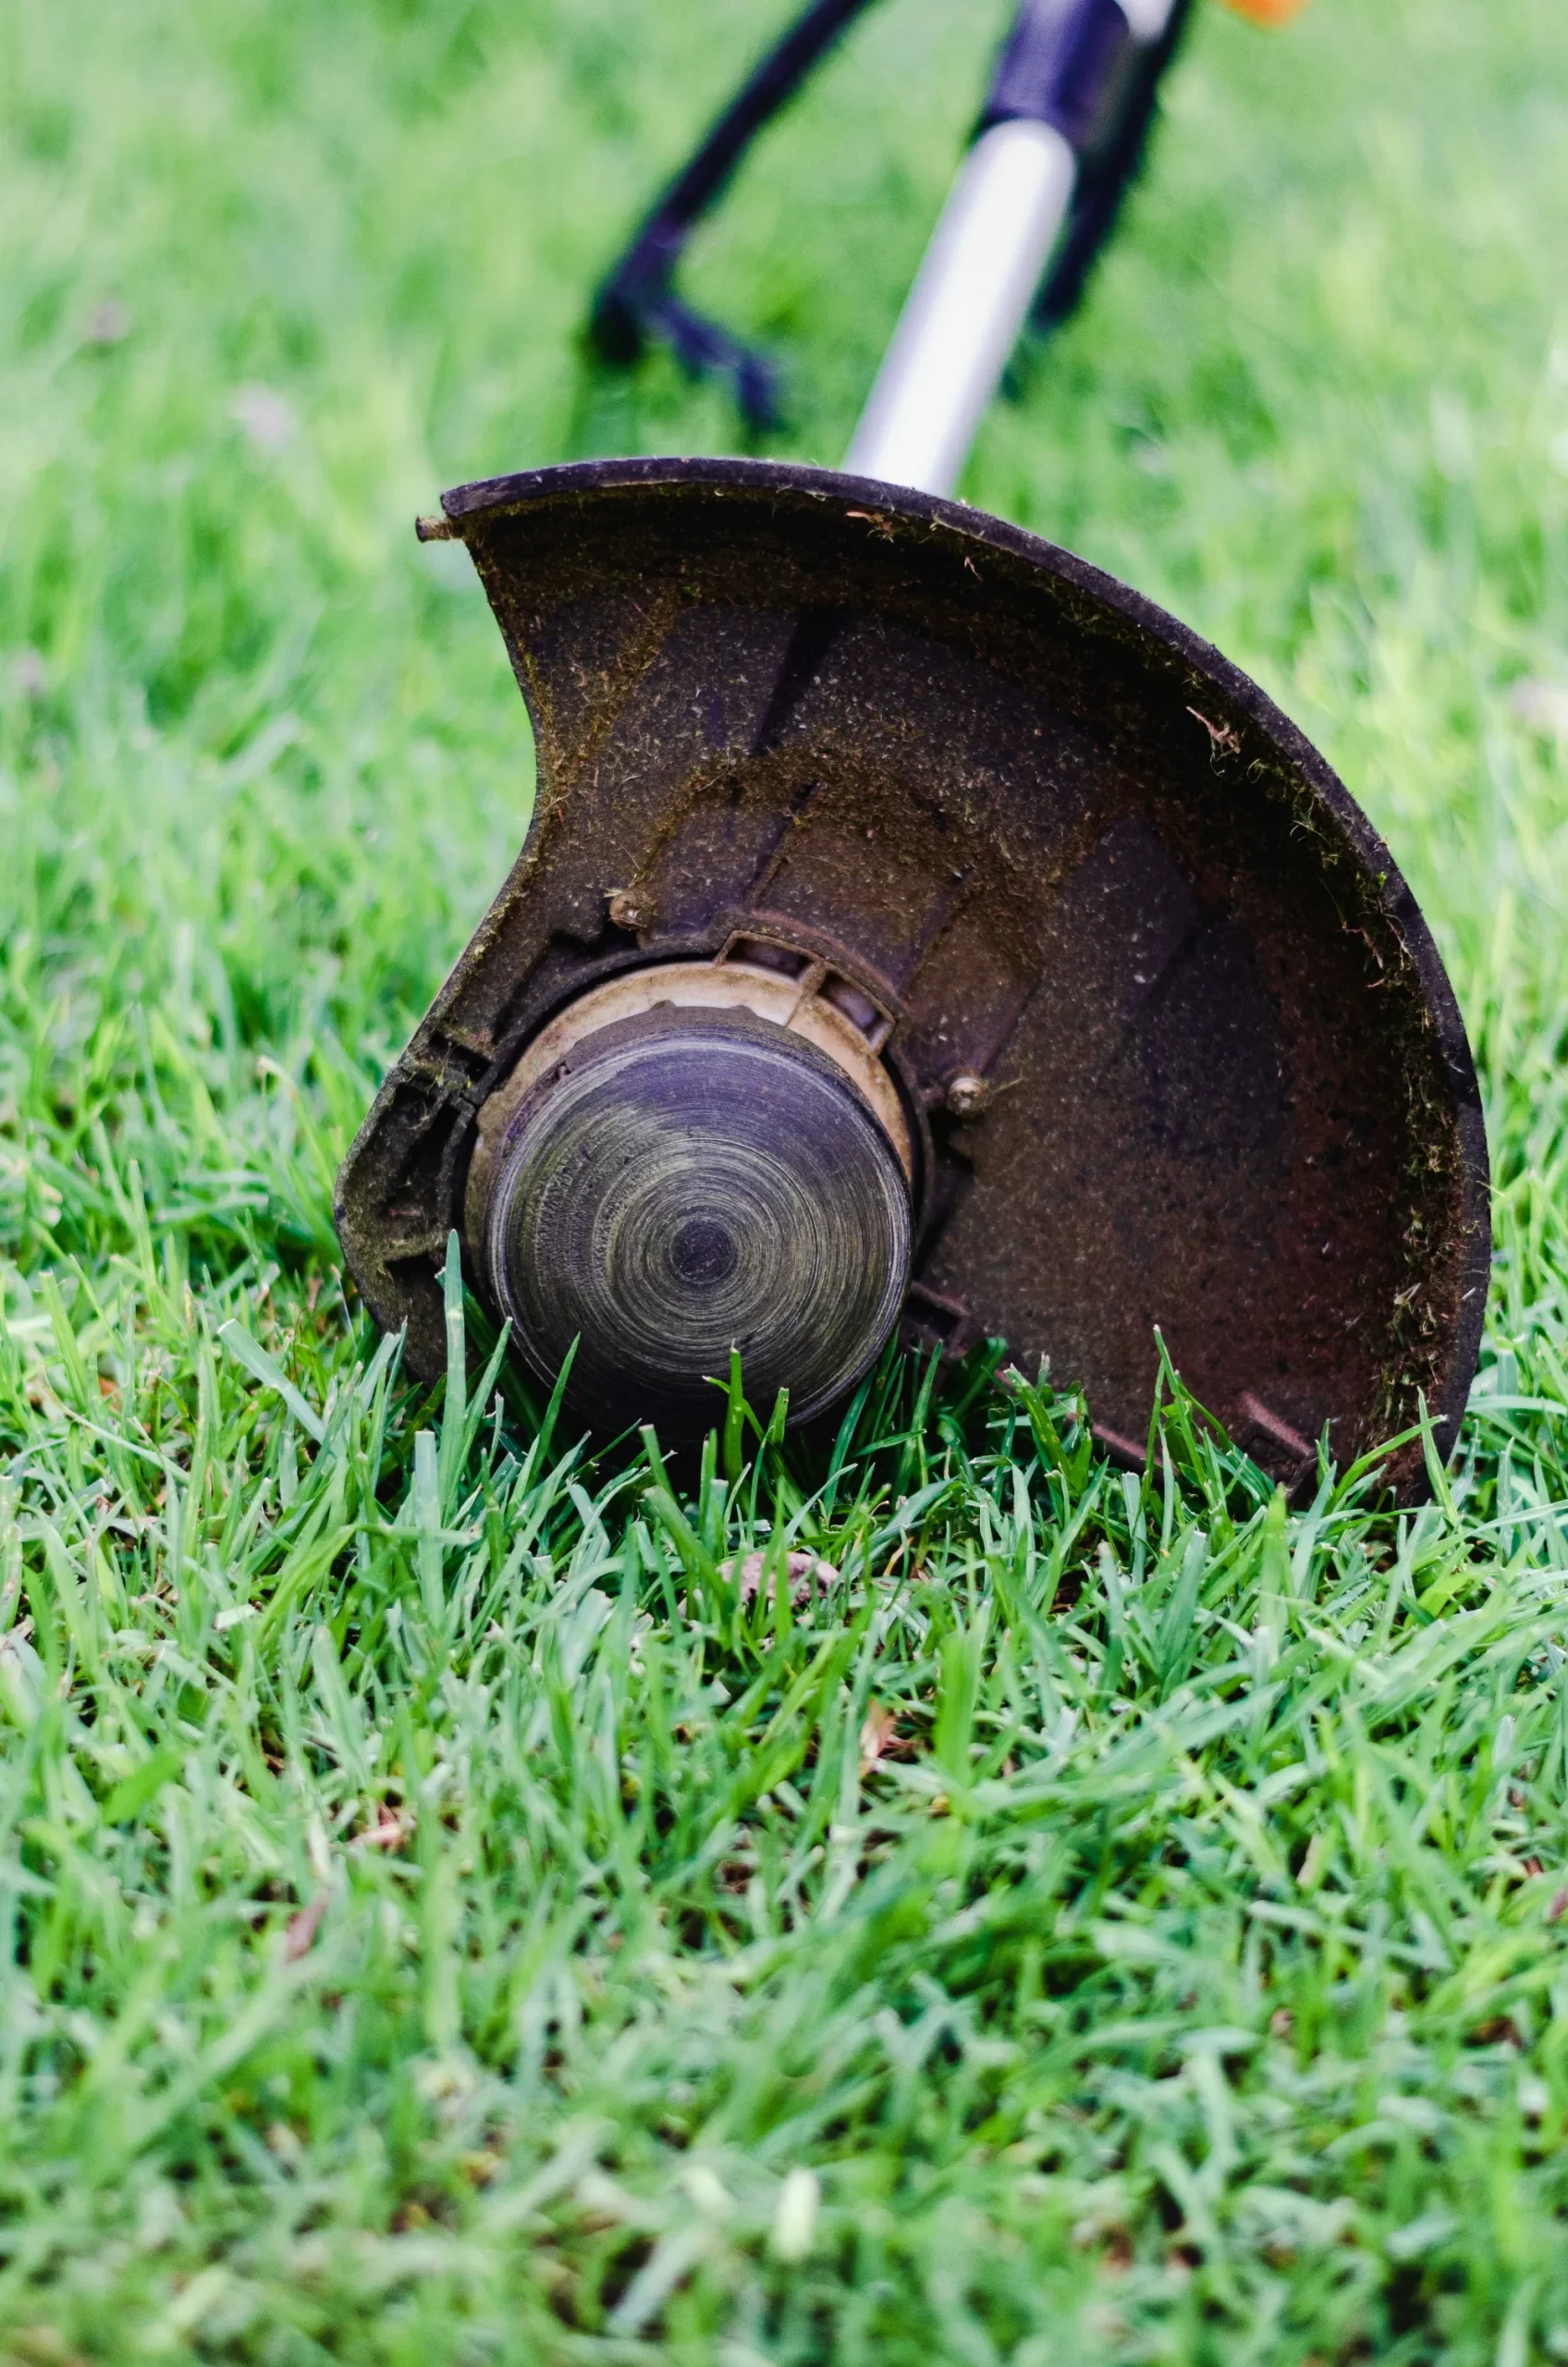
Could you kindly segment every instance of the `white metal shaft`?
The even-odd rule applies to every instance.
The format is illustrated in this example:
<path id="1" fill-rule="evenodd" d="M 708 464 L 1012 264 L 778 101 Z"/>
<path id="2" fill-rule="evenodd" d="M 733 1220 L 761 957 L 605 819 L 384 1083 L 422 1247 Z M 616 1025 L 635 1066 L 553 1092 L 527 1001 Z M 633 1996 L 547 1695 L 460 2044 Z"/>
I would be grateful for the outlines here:
<path id="1" fill-rule="evenodd" d="M 1072 149 L 1057 130 L 1033 120 L 1003 120 L 982 134 L 965 159 L 930 242 L 844 463 L 847 472 L 941 494 L 951 492 L 1020 333 L 1071 203 L 1077 171 Z"/>

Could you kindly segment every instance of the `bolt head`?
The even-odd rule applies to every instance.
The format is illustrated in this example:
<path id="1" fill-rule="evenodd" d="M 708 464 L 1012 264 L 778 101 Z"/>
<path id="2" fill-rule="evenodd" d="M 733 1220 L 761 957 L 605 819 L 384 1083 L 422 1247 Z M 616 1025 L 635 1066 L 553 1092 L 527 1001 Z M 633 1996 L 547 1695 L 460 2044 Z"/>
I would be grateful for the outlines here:
<path id="1" fill-rule="evenodd" d="M 652 901 L 629 889 L 618 886 L 608 891 L 607 904 L 609 919 L 614 926 L 632 934 L 640 933 L 652 926 L 655 914 Z"/>
<path id="2" fill-rule="evenodd" d="M 991 1090 L 987 1080 L 976 1073 L 963 1073 L 951 1079 L 946 1090 L 946 1106 L 950 1114 L 962 1120 L 978 1116 L 988 1103 Z"/>

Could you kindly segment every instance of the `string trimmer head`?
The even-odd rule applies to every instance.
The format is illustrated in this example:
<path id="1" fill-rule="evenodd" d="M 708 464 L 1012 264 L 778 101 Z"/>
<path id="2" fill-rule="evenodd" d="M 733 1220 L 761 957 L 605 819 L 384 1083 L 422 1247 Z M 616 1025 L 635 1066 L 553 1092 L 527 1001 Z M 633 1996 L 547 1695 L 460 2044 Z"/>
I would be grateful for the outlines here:
<path id="1" fill-rule="evenodd" d="M 1325 1430 L 1341 1466 L 1430 1408 L 1446 1453 L 1474 1374 L 1488 1278 L 1487 1158 L 1476 1079 L 1458 1011 L 1429 934 L 1387 850 L 1329 767 L 1257 687 L 1175 620 L 1074 557 L 961 504 L 839 474 L 752 460 L 593 462 L 458 488 L 438 530 L 466 543 L 496 612 L 533 720 L 539 765 L 535 816 L 514 870 L 379 1095 L 341 1172 L 337 1216 L 348 1261 L 376 1319 L 406 1328 L 409 1362 L 434 1377 L 447 1355 L 438 1267 L 455 1227 L 472 1283 L 543 1387 L 578 1343 L 568 1399 L 583 1420 L 689 1439 L 711 1425 L 733 1346 L 753 1404 L 785 1387 L 796 1418 L 839 1403 L 893 1331 L 956 1353 L 999 1335 L 1018 1364 L 1085 1387 L 1100 1438 L 1141 1462 L 1159 1331 L 1187 1384 L 1268 1471 L 1295 1481 Z M 1391 1466 L 1403 1493 L 1421 1489 L 1419 1442 Z"/>

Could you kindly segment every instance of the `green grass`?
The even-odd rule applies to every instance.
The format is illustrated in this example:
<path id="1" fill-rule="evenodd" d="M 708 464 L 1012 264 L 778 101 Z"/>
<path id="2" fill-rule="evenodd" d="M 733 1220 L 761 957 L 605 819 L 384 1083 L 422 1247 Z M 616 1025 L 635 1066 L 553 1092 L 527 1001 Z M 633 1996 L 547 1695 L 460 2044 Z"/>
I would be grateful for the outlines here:
<path id="1" fill-rule="evenodd" d="M 1497 1172 L 1498 1266 L 1488 1351 L 1458 1466 L 1427 1511 L 1393 1519 L 1366 1475 L 1330 1475 L 1304 1515 L 1194 1434 L 1175 1392 L 1145 1488 L 1098 1466 L 1072 1397 L 887 1370 L 822 1468 L 732 1434 L 692 1492 L 647 1452 L 606 1462 L 402 1380 L 340 1285 L 329 1182 L 379 1073 L 463 941 L 521 835 L 530 781 L 523 717 L 461 552 L 415 546 L 410 521 L 445 483 L 594 449 L 724 447 L 725 406 L 659 362 L 624 391 L 582 378 L 573 337 L 594 271 L 762 31 L 742 0 L 428 0 L 54 2 L 0 18 L 6 321 L 0 358 L 0 2360 L 68 2361 L 876 2362 L 1454 2361 L 1500 2367 L 1568 2358 L 1568 22 L 1538 0 L 1327 0 L 1274 42 L 1208 10 L 1175 81 L 1154 168 L 1084 318 L 987 425 L 967 492 L 1130 576 L 1251 667 L 1337 761 L 1410 872 L 1452 964 L 1484 1071 Z M 788 451 L 837 459 L 971 112 L 1003 10 L 888 0 L 752 167 L 693 270 L 697 291 L 783 354 L 796 396 Z M 728 1564 L 798 1548 L 841 1579 L 741 1604 Z"/>

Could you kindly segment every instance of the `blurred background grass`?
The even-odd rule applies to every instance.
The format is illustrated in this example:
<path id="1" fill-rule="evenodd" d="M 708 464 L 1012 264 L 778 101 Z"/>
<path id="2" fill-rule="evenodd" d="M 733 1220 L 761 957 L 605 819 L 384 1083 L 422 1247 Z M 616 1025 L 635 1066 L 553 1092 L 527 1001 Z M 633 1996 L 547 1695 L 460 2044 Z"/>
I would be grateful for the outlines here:
<path id="1" fill-rule="evenodd" d="M 356 1375 L 371 1347 L 335 1293 L 329 1178 L 378 1075 L 468 934 L 521 837 L 531 784 L 524 715 L 462 553 L 414 545 L 410 521 L 445 484 L 594 451 L 730 448 L 725 402 L 655 360 L 631 386 L 585 376 L 575 340 L 590 288 L 642 206 L 772 26 L 741 0 L 635 8 L 619 0 L 55 3 L 1 15 L 0 656 L 0 1232 L 10 1349 L 0 1543 L 44 1645 L 48 1520 L 86 1588 L 145 1456 L 173 1491 L 214 1453 L 265 1447 L 268 1477 L 211 1480 L 212 1539 L 264 1535 L 297 1447 L 211 1357 L 211 1332 L 236 1309 L 317 1388 Z M 1409 872 L 1450 962 L 1481 1059 L 1498 1171 L 1500 1261 L 1485 1392 L 1507 1411 L 1471 1431 L 1473 1483 L 1445 1535 L 1463 1564 L 1549 1572 L 1564 1558 L 1560 1527 L 1494 1528 L 1500 1420 L 1543 1504 L 1562 1494 L 1564 1046 L 1568 997 L 1568 20 L 1537 0 L 1320 0 L 1288 35 L 1267 39 L 1207 6 L 1173 80 L 1150 169 L 1084 314 L 986 424 L 966 496 L 1072 546 L 1176 609 L 1261 679 L 1336 763 Z M 70 1687 L 67 1728 L 13 1712 L 6 1731 L 12 1928 L 4 2340 L 18 2356 L 466 2357 L 448 2302 L 386 2317 L 368 2266 L 338 2319 L 202 2286 L 244 2213 L 208 2184 L 187 2228 L 153 2142 L 124 2137 L 141 2030 L 181 2063 L 175 1963 L 186 1951 L 210 2020 L 239 2013 L 204 1948 L 251 1878 L 202 1873 L 203 1814 L 158 1806 L 167 1764 Z M 785 361 L 794 410 L 780 452 L 837 460 L 959 150 L 1006 9 L 886 0 L 761 149 L 694 260 L 692 292 Z M 1155 2298 L 1141 2317 L 1072 2320 L 1084 2357 L 1212 2356 L 1212 2341 L 1269 2356 L 1525 2358 L 1553 2337 L 1543 2282 L 1561 2202 L 1547 2199 L 1512 2252 L 1522 2152 L 1445 2154 L 1449 2200 L 1490 2180 L 1487 2238 L 1432 2223 L 1343 2303 L 1266 2321 L 1262 2284 Z M 349 2159 L 355 2118 L 397 2147 L 464 2090 L 425 1932 L 406 1970 L 426 2054 L 399 2088 L 374 2046 L 322 2157 L 316 2204 L 338 2230 L 393 2226 L 417 2282 L 418 2170 L 361 2192 Z M 904 2316 L 818 2298 L 790 2335 L 790 2357 L 1027 2357 L 951 2285 L 953 2248 L 1013 2240 L 965 2219 Z M 288 2133 L 244 2153 L 252 2106 L 217 2041 L 200 2110 L 238 2194 L 288 2166 Z M 1079 2247 L 1109 2275 L 1163 2238 L 1153 2188 L 1133 2211 L 1108 2151 Z M 300 1862 L 263 1892 L 286 1919 L 323 1879 L 290 1744 L 267 1845 Z M 49 2087 L 103 2047 L 104 2191 L 92 2205 L 92 2120 L 50 2136 Z M 133 1515 L 148 1587 L 121 1633 L 163 1637 L 162 1496 Z M 1564 1777 L 1544 1784 L 1525 1883 L 1557 1883 Z M 299 1652 L 276 1685 L 329 1689 L 303 1564 Z M 688 2353 L 743 2364 L 764 2341 L 696 2312 Z M 543 2355 L 499 2315 L 474 2303 L 474 2357 Z M 1299 2108 L 1344 2138 L 1373 2108 L 1366 2096 Z M 1438 2042 L 1414 2084 L 1452 2103 L 1464 2084 Z M 652 2356 L 624 2307 L 594 2358 Z M 97 1430 L 60 1410 L 96 1363 Z M 1424 2226 L 1415 2156 L 1390 2221 Z M 116 1798 L 145 1889 L 115 1867 Z M 1221 2106 L 1194 2071 L 1204 2159 Z M 656 2020 L 668 1975 L 653 1967 L 634 2009 Z M 153 1376 L 133 1404 L 129 1374 L 142 1332 Z M 1453 1764 L 1483 1748 L 1455 1711 Z M 330 1981 L 306 2022 L 337 2029 Z"/>

